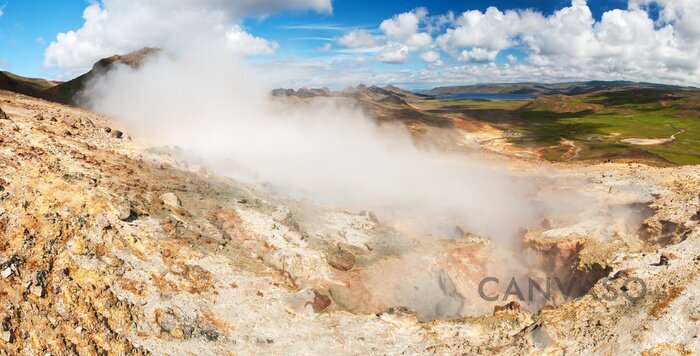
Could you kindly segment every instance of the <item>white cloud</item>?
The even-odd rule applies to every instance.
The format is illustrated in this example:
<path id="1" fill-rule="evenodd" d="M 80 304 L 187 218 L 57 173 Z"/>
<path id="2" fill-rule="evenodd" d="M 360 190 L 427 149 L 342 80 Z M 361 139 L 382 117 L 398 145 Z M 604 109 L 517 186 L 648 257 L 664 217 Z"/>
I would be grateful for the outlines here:
<path id="1" fill-rule="evenodd" d="M 510 10 L 503 12 L 494 7 L 490 7 L 484 12 L 474 10 L 465 12 L 456 19 L 456 27 L 449 29 L 437 38 L 438 45 L 446 52 L 455 56 L 460 55 L 463 49 L 477 47 L 493 52 L 502 50 L 511 47 L 515 44 L 515 36 L 525 31 L 538 29 L 544 20 L 543 15 L 527 10 L 522 11 Z"/>
<path id="2" fill-rule="evenodd" d="M 405 43 L 408 47 L 419 49 L 423 49 L 429 47 L 431 44 L 433 39 L 428 33 L 422 32 L 423 33 L 418 33 L 411 35 Z"/>
<path id="3" fill-rule="evenodd" d="M 420 87 L 466 83 L 536 81 L 551 82 L 587 80 L 633 80 L 686 85 L 700 86 L 700 0 L 629 0 L 629 7 L 605 11 L 600 18 L 594 18 L 585 0 L 574 0 L 570 4 L 548 15 L 530 10 L 500 10 L 492 7 L 484 11 L 468 11 L 455 17 L 451 15 L 428 16 L 416 11 L 397 15 L 379 25 L 390 45 L 385 46 L 377 59 L 392 63 L 404 63 L 413 49 L 407 43 L 413 34 L 420 33 L 422 27 L 429 33 L 438 34 L 434 44 L 421 51 L 420 58 L 429 63 L 427 69 L 416 70 L 374 71 L 366 67 L 356 72 L 338 73 L 304 77 L 330 81 L 341 81 L 346 84 L 366 82 L 403 84 L 409 87 Z M 442 53 L 462 62 L 458 65 L 447 65 L 436 71 Z M 505 64 L 497 64 L 498 57 L 504 50 L 509 50 Z"/>
<path id="4" fill-rule="evenodd" d="M 331 43 L 324 43 L 322 46 L 317 48 L 316 50 L 319 52 L 327 52 L 331 51 L 332 47 Z"/>
<path id="5" fill-rule="evenodd" d="M 373 47 L 377 45 L 378 40 L 367 31 L 362 29 L 356 29 L 352 31 L 347 33 L 338 39 L 338 43 L 346 47 L 351 48 L 364 48 Z"/>
<path id="6" fill-rule="evenodd" d="M 386 36 L 389 42 L 400 43 L 412 48 L 421 49 L 428 47 L 432 42 L 432 36 L 425 32 L 419 32 L 420 23 L 427 19 L 427 10 L 423 8 L 413 9 L 413 11 L 399 14 L 390 19 L 386 19 L 380 24 L 379 28 Z"/>
<path id="7" fill-rule="evenodd" d="M 497 51 L 491 51 L 487 49 L 478 47 L 470 50 L 462 50 L 458 57 L 458 61 L 473 62 L 494 62 L 499 52 Z"/>
<path id="8" fill-rule="evenodd" d="M 4 6 L 0 6 L 0 16 L 1 18 L 4 14 L 4 10 L 6 5 L 2 5 Z"/>
<path id="9" fill-rule="evenodd" d="M 440 55 L 438 52 L 434 51 L 430 50 L 432 51 L 423 52 L 418 56 L 428 64 L 428 68 L 433 69 L 441 66 L 444 65 L 443 61 L 441 60 Z"/>
<path id="10" fill-rule="evenodd" d="M 652 4 L 657 4 L 660 8 L 658 22 L 662 25 L 667 24 L 673 24 L 675 29 L 681 37 L 688 41 L 695 42 L 700 41 L 700 1 L 694 0 L 630 0 L 630 9 L 636 9 L 645 8 Z"/>
<path id="11" fill-rule="evenodd" d="M 317 77 L 328 80 L 358 78 L 358 82 L 369 82 L 369 77 L 386 84 L 388 77 L 398 83 L 400 75 L 407 76 L 406 82 L 418 80 L 437 83 L 458 83 L 462 81 L 549 81 L 599 79 L 639 80 L 700 86 L 700 0 L 629 0 L 628 7 L 606 11 L 600 18 L 594 18 L 585 0 L 573 0 L 571 4 L 547 15 L 528 9 L 500 10 L 492 6 L 484 11 L 467 11 L 456 16 L 450 13 L 430 16 L 425 9 L 417 9 L 396 15 L 379 23 L 379 35 L 363 30 L 354 30 L 334 24 L 308 25 L 350 32 L 336 39 L 339 48 L 332 51 L 351 57 L 364 53 L 368 59 L 395 64 L 405 63 L 414 51 L 428 64 L 427 68 L 416 71 L 405 70 L 394 73 L 375 73 L 370 76 L 368 66 L 355 67 L 345 64 L 342 74 L 337 67 L 330 76 L 325 72 Z M 144 46 L 176 47 L 180 43 L 220 37 L 224 40 L 233 37 L 245 53 L 268 54 L 274 52 L 277 44 L 246 32 L 239 24 L 242 16 L 270 14 L 283 8 L 308 8 L 318 11 L 331 12 L 330 0 L 254 1 L 208 0 L 178 0 L 175 5 L 167 0 L 132 1 L 124 0 L 103 0 L 90 6 L 85 12 L 85 23 L 81 29 L 60 34 L 46 51 L 45 61 L 47 65 L 64 69 L 89 68 L 95 60 L 116 53 L 125 53 Z M 499 56 L 507 49 L 506 64 L 497 65 Z M 459 65 L 443 66 L 440 71 L 433 70 L 444 61 Z"/>
<path id="12" fill-rule="evenodd" d="M 235 51 L 244 55 L 272 55 L 278 47 L 277 43 L 273 41 L 269 41 L 263 38 L 254 36 L 246 32 L 238 25 L 234 25 L 232 28 L 226 31 L 227 45 Z"/>
<path id="13" fill-rule="evenodd" d="M 46 50 L 44 62 L 47 67 L 55 67 L 64 71 L 77 72 L 88 70 L 96 60 L 110 55 L 127 53 L 145 46 L 161 47 L 176 51 L 180 50 L 182 43 L 208 41 L 220 41 L 242 53 L 259 54 L 270 54 L 278 45 L 247 33 L 238 25 L 238 21 L 245 16 L 262 16 L 286 9 L 310 9 L 322 12 L 332 11 L 331 0 L 242 0 L 238 1 L 220 0 L 179 0 L 175 2 L 168 0 L 133 1 L 129 0 L 104 0 L 100 2 L 94 2 L 83 12 L 84 24 L 80 29 L 59 34 Z"/>
<path id="14" fill-rule="evenodd" d="M 380 52 L 385 48 L 382 46 L 375 46 L 373 47 L 365 47 L 353 48 L 339 49 L 335 51 L 339 53 L 352 54 L 359 54 L 376 53 Z"/>
<path id="15" fill-rule="evenodd" d="M 512 10 L 502 11 L 492 7 L 483 12 L 477 10 L 464 12 L 454 21 L 454 26 L 437 37 L 436 42 L 441 49 L 456 59 L 471 62 L 494 62 L 502 50 L 514 48 L 523 53 L 526 67 L 517 66 L 522 70 L 538 76 L 551 72 L 551 81 L 556 81 L 566 70 L 580 73 L 584 77 L 617 77 L 634 80 L 654 80 L 668 82 L 684 81 L 689 84 L 699 85 L 700 78 L 700 0 L 630 0 L 628 9 L 616 9 L 605 12 L 598 21 L 594 18 L 585 0 L 572 0 L 571 5 L 558 10 L 548 16 L 529 10 Z M 660 19 L 655 23 L 648 10 L 651 4 L 658 6 Z"/>
<path id="16" fill-rule="evenodd" d="M 402 44 L 396 43 L 387 44 L 377 58 L 382 62 L 392 64 L 401 64 L 406 62 L 409 56 L 409 50 L 407 46 Z"/>
<path id="17" fill-rule="evenodd" d="M 433 63 L 439 60 L 440 60 L 440 54 L 434 51 L 428 51 L 420 54 L 420 58 L 429 63 Z"/>

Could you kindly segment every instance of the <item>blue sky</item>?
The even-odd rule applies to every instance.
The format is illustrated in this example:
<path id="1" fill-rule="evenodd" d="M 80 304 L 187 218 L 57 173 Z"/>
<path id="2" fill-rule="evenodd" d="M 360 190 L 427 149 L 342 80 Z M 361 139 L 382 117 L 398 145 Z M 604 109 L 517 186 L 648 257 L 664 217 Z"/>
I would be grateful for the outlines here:
<path id="1" fill-rule="evenodd" d="M 691 62 L 697 59 L 698 44 L 693 28 L 685 33 L 677 30 L 677 23 L 694 21 L 698 2 L 694 0 L 529 0 L 526 7 L 538 15 L 539 27 L 527 28 L 524 14 L 513 19 L 519 24 L 501 23 L 501 32 L 492 34 L 489 24 L 464 26 L 459 17 L 466 11 L 476 10 L 488 21 L 488 7 L 496 7 L 502 16 L 509 9 L 525 12 L 523 1 L 497 0 L 449 1 L 387 0 L 295 0 L 300 5 L 286 10 L 282 0 L 268 16 L 260 16 L 254 5 L 231 5 L 237 12 L 226 21 L 241 27 L 243 33 L 266 42 L 275 52 L 252 56 L 252 61 L 296 68 L 324 67 L 313 73 L 313 84 L 324 84 L 320 78 L 341 70 L 347 83 L 365 78 L 386 84 L 395 83 L 400 76 L 410 72 L 411 79 L 402 84 L 417 86 L 464 80 L 489 81 L 492 72 L 494 81 L 529 80 L 555 81 L 577 78 L 573 73 L 566 73 L 565 69 L 590 67 L 592 63 L 607 65 L 580 75 L 604 78 L 679 82 L 694 85 L 700 76 Z M 112 20 L 101 20 L 106 28 L 121 26 L 113 4 L 82 0 L 0 0 L 3 14 L 0 18 L 0 68 L 25 76 L 67 79 L 86 70 L 96 57 L 114 54 L 107 51 L 127 51 L 138 45 L 160 45 L 159 41 L 167 42 L 164 36 L 139 38 L 137 28 L 125 29 L 128 39 L 94 38 L 104 34 L 87 34 L 72 41 L 57 41 L 57 34 L 88 27 L 82 12 L 91 4 L 111 16 Z M 680 66 L 644 75 L 646 68 L 634 68 L 635 53 L 658 47 L 644 41 L 651 35 L 661 42 L 668 39 L 661 29 L 665 26 L 673 26 L 675 39 L 680 41 L 682 46 L 668 49 L 688 56 Z M 393 38 L 380 27 L 383 21 L 395 19 L 402 13 L 418 14 L 420 23 L 415 33 L 429 33 L 430 44 L 417 47 Z M 571 45 L 580 47 L 585 54 L 573 53 L 557 32 L 562 26 L 546 26 L 547 21 L 556 18 L 567 27 L 572 21 L 558 19 L 566 14 L 577 21 L 586 22 L 586 11 L 590 12 L 593 23 L 588 30 L 596 43 L 584 36 L 572 37 Z M 373 48 L 344 46 L 339 39 L 355 29 L 363 29 L 377 40 Z M 686 7 L 686 12 L 661 18 L 663 8 L 673 1 Z M 436 30 L 427 30 L 430 23 L 450 12 L 454 14 L 453 21 Z M 621 30 L 637 35 L 625 44 L 616 43 L 613 36 L 625 37 Z M 631 8 L 639 4 L 650 25 L 646 25 Z M 625 12 L 620 16 L 610 16 L 603 25 L 603 14 L 616 9 Z M 380 51 L 398 50 L 398 59 L 386 59 Z M 327 1 L 333 12 L 320 10 L 316 4 Z M 45 54 L 47 47 L 55 40 L 56 52 Z M 475 39 L 470 35 L 484 31 L 486 38 Z M 85 56 L 85 63 L 81 63 L 71 56 Z M 654 57 L 643 59 L 651 64 L 660 60 Z M 427 62 L 424 58 L 438 56 L 439 60 Z M 155 0 L 166 7 L 174 2 Z M 420 15 L 419 7 L 427 10 L 428 15 Z M 524 29 L 509 33 L 510 26 Z M 109 0 L 114 4 L 130 0 Z M 519 65 L 521 69 L 516 73 L 514 68 Z M 594 53 L 587 58 L 585 52 Z"/>
<path id="2" fill-rule="evenodd" d="M 42 67 L 44 50 L 50 41 L 54 39 L 59 32 L 74 28 L 78 28 L 83 24 L 82 13 L 88 2 L 80 0 L 45 1 L 23 0 L 0 0 L 0 6 L 4 6 L 3 15 L 0 19 L 0 59 L 9 62 L 9 66 L 2 66 L 6 69 L 21 75 L 32 76 L 40 76 L 47 71 Z"/>

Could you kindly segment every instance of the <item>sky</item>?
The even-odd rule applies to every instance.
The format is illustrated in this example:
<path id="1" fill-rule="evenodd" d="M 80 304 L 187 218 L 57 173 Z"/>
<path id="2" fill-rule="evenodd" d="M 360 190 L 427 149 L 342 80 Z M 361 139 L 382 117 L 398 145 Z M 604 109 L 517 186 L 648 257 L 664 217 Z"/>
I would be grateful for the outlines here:
<path id="1" fill-rule="evenodd" d="M 207 41 L 225 46 L 261 68 L 273 66 L 282 73 L 275 78 L 275 85 L 339 88 L 356 84 L 398 85 L 408 88 L 428 88 L 433 86 L 493 82 L 557 82 L 581 80 L 631 80 L 700 86 L 700 0 L 532 0 L 527 2 L 506 0 L 436 1 L 412 0 L 279 0 L 0 0 L 0 68 L 24 76 L 66 80 L 86 72 L 97 59 L 116 54 L 124 54 L 145 46 L 160 47 L 176 53 L 182 40 Z"/>

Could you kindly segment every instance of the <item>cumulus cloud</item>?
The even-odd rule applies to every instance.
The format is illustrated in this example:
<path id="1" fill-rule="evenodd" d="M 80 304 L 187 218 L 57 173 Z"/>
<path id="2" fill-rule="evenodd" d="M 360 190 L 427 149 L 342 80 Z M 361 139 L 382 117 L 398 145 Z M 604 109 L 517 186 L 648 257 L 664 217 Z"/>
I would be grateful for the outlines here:
<path id="1" fill-rule="evenodd" d="M 271 54 L 278 45 L 243 31 L 238 21 L 245 16 L 263 16 L 285 9 L 310 9 L 322 12 L 332 11 L 331 0 L 243 0 L 239 1 L 221 0 L 180 0 L 176 2 L 165 0 L 135 1 L 125 0 L 104 0 L 100 2 L 94 2 L 83 12 L 84 24 L 80 29 L 59 34 L 46 50 L 44 64 L 48 67 L 53 67 L 68 71 L 82 71 L 88 69 L 96 60 L 110 55 L 127 53 L 145 46 L 169 48 L 176 51 L 182 49 L 182 43 L 201 41 L 212 38 L 223 38 L 228 40 L 228 47 L 247 54 Z M 203 29 L 200 31 L 191 31 L 192 28 Z"/>
<path id="2" fill-rule="evenodd" d="M 433 69 L 441 66 L 444 64 L 439 53 L 431 50 L 432 51 L 423 52 L 418 56 L 428 64 L 428 68 Z"/>
<path id="3" fill-rule="evenodd" d="M 463 50 L 458 57 L 458 61 L 473 62 L 493 62 L 496 58 L 498 54 L 498 51 L 491 51 L 484 48 L 479 48 L 477 47 L 470 50 Z"/>
<path id="4" fill-rule="evenodd" d="M 429 63 L 433 63 L 440 60 L 440 54 L 434 51 L 426 51 L 428 52 L 421 53 L 420 58 Z"/>
<path id="5" fill-rule="evenodd" d="M 382 62 L 392 64 L 401 64 L 406 62 L 409 56 L 409 51 L 408 46 L 402 44 L 396 43 L 391 43 L 386 45 L 378 56 L 378 59 Z"/>
<path id="6" fill-rule="evenodd" d="M 368 31 L 360 29 L 354 30 L 346 34 L 339 39 L 338 43 L 351 49 L 362 49 L 374 51 L 378 48 L 380 52 L 377 58 L 381 62 L 393 64 L 401 64 L 407 61 L 412 51 L 429 49 L 433 42 L 432 36 L 427 32 L 420 29 L 430 22 L 426 8 L 418 8 L 408 12 L 402 13 L 385 20 L 380 24 L 379 29 L 385 36 L 373 36 Z M 438 53 L 432 52 L 434 55 Z"/>
<path id="7" fill-rule="evenodd" d="M 549 82 L 576 79 L 615 79 L 638 80 L 678 84 L 700 85 L 700 0 L 628 0 L 628 7 L 605 11 L 600 17 L 594 17 L 585 0 L 575 0 L 550 14 L 525 9 L 502 10 L 492 6 L 484 11 L 472 10 L 457 14 L 429 15 L 426 9 L 420 8 L 395 15 L 377 24 L 378 34 L 362 29 L 353 30 L 336 39 L 339 48 L 335 52 L 350 56 L 373 54 L 375 60 L 395 64 L 406 63 L 413 52 L 428 64 L 429 71 L 408 70 L 401 72 L 404 79 L 395 73 L 376 73 L 369 75 L 366 68 L 347 66 L 346 72 L 318 73 L 318 77 L 328 80 L 359 78 L 355 84 L 368 81 L 361 78 L 395 79 L 394 83 L 421 81 L 439 83 L 454 83 L 462 80 L 505 81 L 509 80 L 544 81 Z M 179 39 L 196 42 L 200 36 L 229 38 L 230 43 L 226 46 L 245 54 L 272 54 L 279 44 L 246 32 L 240 21 L 243 16 L 262 16 L 286 8 L 298 9 L 304 8 L 325 12 L 332 11 L 330 0 L 257 1 L 207 0 L 183 0 L 179 1 L 153 0 L 138 2 L 123 0 L 104 0 L 89 6 L 84 13 L 85 23 L 80 29 L 59 34 L 46 50 L 45 65 L 64 69 L 88 69 L 97 59 L 116 53 L 125 53 L 144 46 L 168 47 L 176 51 Z M 201 28 L 206 30 L 192 33 L 186 28 Z M 447 64 L 434 71 L 443 61 Z M 305 71 L 303 78 L 311 78 Z"/>
<path id="8" fill-rule="evenodd" d="M 367 31 L 362 29 L 356 29 L 350 32 L 349 32 L 338 39 L 338 43 L 346 47 L 351 48 L 369 48 L 377 45 L 378 40 Z"/>
<path id="9" fill-rule="evenodd" d="M 227 44 L 234 50 L 244 55 L 272 55 L 278 47 L 277 43 L 273 41 L 269 41 L 260 37 L 256 37 L 245 31 L 238 25 L 234 25 L 232 28 L 226 31 Z"/>
<path id="10" fill-rule="evenodd" d="M 377 60 L 395 64 L 405 63 L 414 49 L 408 43 L 413 34 L 426 32 L 437 36 L 431 45 L 420 51 L 419 57 L 429 63 L 426 69 L 373 71 L 368 68 L 351 69 L 341 72 L 304 73 L 296 83 L 311 80 L 319 84 L 342 86 L 367 82 L 382 84 L 396 84 L 414 88 L 423 88 L 430 85 L 445 85 L 499 81 L 504 82 L 528 81 L 551 82 L 589 80 L 633 80 L 686 85 L 700 86 L 700 54 L 699 29 L 700 3 L 696 0 L 630 0 L 627 8 L 607 10 L 598 18 L 594 17 L 585 0 L 576 0 L 548 15 L 527 9 L 501 10 L 493 7 L 483 11 L 467 11 L 456 16 L 451 14 L 431 16 L 420 10 L 399 14 L 381 23 L 380 29 L 384 35 L 384 47 L 374 47 L 371 51 L 380 51 Z"/>
<path id="11" fill-rule="evenodd" d="M 635 80 L 648 80 L 696 85 L 700 82 L 700 3 L 696 0 L 630 0 L 628 9 L 615 9 L 607 11 L 598 20 L 594 17 L 585 0 L 572 0 L 571 5 L 560 9 L 548 16 L 531 10 L 512 10 L 502 11 L 492 6 L 484 12 L 476 10 L 466 11 L 455 19 L 454 25 L 436 38 L 439 48 L 457 60 L 476 63 L 481 62 L 495 62 L 502 50 L 514 48 L 523 53 L 523 61 L 525 65 L 517 67 L 527 79 L 547 73 L 551 74 L 547 81 L 562 80 L 561 73 L 566 73 L 568 77 L 578 74 L 585 78 L 621 78 Z M 489 67 L 496 73 L 504 73 L 513 69 Z M 652 19 L 653 6 L 657 7 L 659 15 L 657 22 Z M 515 57 L 505 57 L 513 64 Z"/>
<path id="12" fill-rule="evenodd" d="M 477 47 L 492 51 L 505 49 L 513 45 L 513 38 L 521 29 L 522 17 L 521 13 L 511 10 L 503 12 L 494 7 L 490 7 L 483 13 L 477 10 L 464 12 L 456 21 L 456 27 L 448 29 L 445 34 L 439 36 L 437 42 L 443 50 L 449 53 L 458 53 L 460 49 L 471 47 Z"/>
<path id="13" fill-rule="evenodd" d="M 428 47 L 432 42 L 432 36 L 425 32 L 419 32 L 419 24 L 427 18 L 427 10 L 423 8 L 418 8 L 408 12 L 399 14 L 390 19 L 386 19 L 380 24 L 379 28 L 386 36 L 390 42 L 400 43 L 409 47 L 420 49 Z"/>
<path id="14" fill-rule="evenodd" d="M 654 4 L 660 6 L 659 17 L 659 22 L 661 25 L 668 24 L 673 24 L 675 29 L 681 37 L 688 41 L 695 42 L 700 41 L 700 2 L 693 0 L 630 0 L 630 8 L 633 9 L 647 8 Z"/>

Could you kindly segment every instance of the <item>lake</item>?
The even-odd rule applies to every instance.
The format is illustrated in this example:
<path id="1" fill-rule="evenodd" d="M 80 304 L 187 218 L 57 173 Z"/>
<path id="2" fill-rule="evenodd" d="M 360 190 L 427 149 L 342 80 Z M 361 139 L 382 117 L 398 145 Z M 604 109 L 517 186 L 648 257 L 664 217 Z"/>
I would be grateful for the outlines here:
<path id="1" fill-rule="evenodd" d="M 475 93 L 471 93 L 467 94 L 456 94 L 439 98 L 445 100 L 472 100 L 476 99 L 501 100 L 529 100 L 535 97 L 528 94 L 497 94 Z"/>

